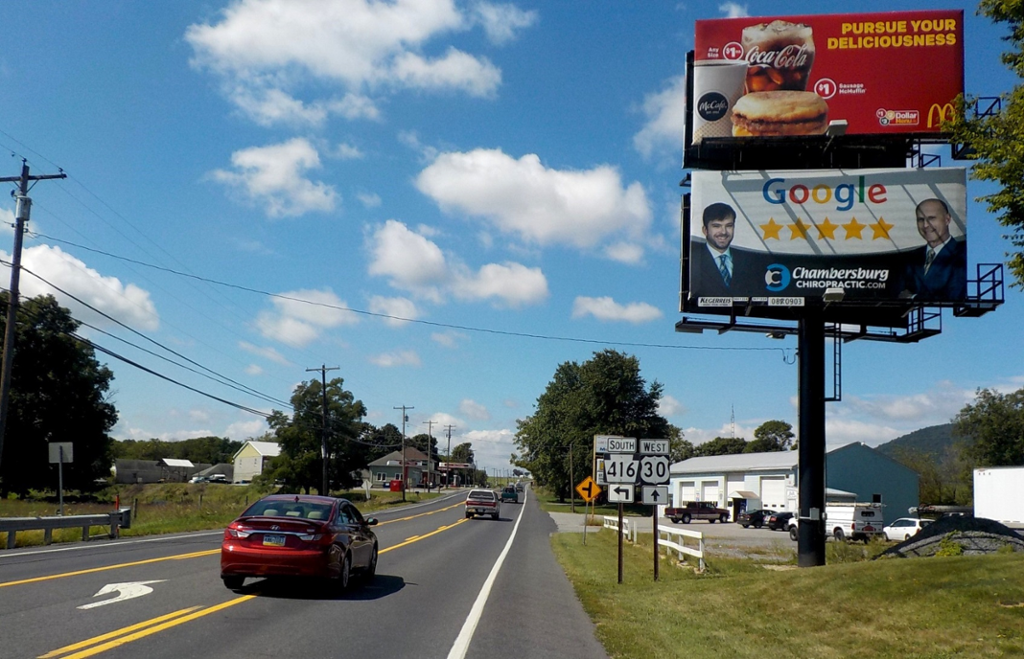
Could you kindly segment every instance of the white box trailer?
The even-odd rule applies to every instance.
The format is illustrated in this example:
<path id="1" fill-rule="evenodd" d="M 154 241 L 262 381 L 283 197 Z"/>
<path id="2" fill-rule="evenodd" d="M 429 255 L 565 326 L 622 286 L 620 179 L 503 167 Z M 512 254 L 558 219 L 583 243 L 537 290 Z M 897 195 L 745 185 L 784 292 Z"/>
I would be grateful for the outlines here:
<path id="1" fill-rule="evenodd" d="M 1024 523 L 1024 467 L 988 467 L 974 470 L 973 478 L 974 484 L 974 517 L 990 519 L 1004 523 Z"/>

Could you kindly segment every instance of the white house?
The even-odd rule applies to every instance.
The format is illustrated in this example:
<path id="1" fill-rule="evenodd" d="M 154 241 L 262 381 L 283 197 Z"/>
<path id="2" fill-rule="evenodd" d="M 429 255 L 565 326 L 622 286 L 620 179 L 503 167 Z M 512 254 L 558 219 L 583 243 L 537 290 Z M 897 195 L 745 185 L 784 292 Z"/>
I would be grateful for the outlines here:
<path id="1" fill-rule="evenodd" d="M 257 475 L 261 474 L 269 460 L 280 455 L 281 451 L 280 445 L 276 442 L 254 441 L 246 441 L 233 458 L 234 472 L 233 483 L 249 482 Z"/>

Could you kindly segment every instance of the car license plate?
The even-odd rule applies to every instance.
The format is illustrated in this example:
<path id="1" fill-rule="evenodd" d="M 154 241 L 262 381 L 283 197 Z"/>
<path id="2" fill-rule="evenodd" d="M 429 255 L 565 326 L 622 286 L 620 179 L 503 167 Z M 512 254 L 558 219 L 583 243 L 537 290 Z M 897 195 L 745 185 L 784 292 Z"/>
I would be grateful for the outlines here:
<path id="1" fill-rule="evenodd" d="M 263 535 L 263 546 L 274 546 L 281 547 L 285 546 L 286 541 L 286 537 L 283 535 Z"/>

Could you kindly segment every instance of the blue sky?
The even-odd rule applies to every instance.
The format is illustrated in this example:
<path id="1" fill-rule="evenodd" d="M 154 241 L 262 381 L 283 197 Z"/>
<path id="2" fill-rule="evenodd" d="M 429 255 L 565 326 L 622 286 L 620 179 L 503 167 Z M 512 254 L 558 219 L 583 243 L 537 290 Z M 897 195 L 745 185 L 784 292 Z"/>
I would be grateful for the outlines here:
<path id="1" fill-rule="evenodd" d="M 168 357 L 151 339 L 264 398 L 210 381 L 90 328 L 82 331 L 99 344 L 197 389 L 260 411 L 284 409 L 294 386 L 326 364 L 367 407 L 371 424 L 400 423 L 400 406 L 410 406 L 408 435 L 453 424 L 452 443 L 471 441 L 482 467 L 507 469 L 517 419 L 528 416 L 559 364 L 611 347 L 639 357 L 644 377 L 664 384 L 663 414 L 695 443 L 735 433 L 748 439 L 763 421 L 782 418 L 797 427 L 795 339 L 771 340 L 760 334 L 677 334 L 683 70 L 697 18 L 778 15 L 779 3 L 641 2 L 579 3 L 323 0 L 95 2 L 26 1 L 7 14 L 0 58 L 0 152 L 9 154 L 0 176 L 15 176 L 26 157 L 35 175 L 65 170 L 69 179 L 37 183 L 24 263 L 31 271 L 140 333 L 135 334 L 58 293 L 81 321 Z M 860 440 L 873 446 L 921 427 L 947 422 L 982 387 L 1008 391 L 1024 387 L 1024 352 L 1016 329 L 1024 324 L 1021 291 L 1007 288 L 1004 306 L 982 318 L 943 317 L 943 334 L 911 346 L 856 341 L 843 348 L 843 400 L 826 408 L 829 446 Z M 212 434 L 241 440 L 263 434 L 263 419 L 101 356 L 115 372 L 112 397 L 121 416 L 114 437 L 179 439 Z M 977 15 L 971 2 L 861 2 L 856 10 L 965 9 L 967 93 L 990 96 L 1009 90 L 1016 80 L 999 62 L 1003 30 Z M 972 201 L 968 210 L 970 263 L 1001 262 L 1008 245 L 984 207 Z M 839 4 L 797 1 L 785 4 L 785 15 L 841 11 Z M 3 259 L 11 252 L 13 202 L 0 202 Z M 29 296 L 51 291 L 32 274 L 21 283 Z M 969 198 L 992 191 L 972 180 Z"/>

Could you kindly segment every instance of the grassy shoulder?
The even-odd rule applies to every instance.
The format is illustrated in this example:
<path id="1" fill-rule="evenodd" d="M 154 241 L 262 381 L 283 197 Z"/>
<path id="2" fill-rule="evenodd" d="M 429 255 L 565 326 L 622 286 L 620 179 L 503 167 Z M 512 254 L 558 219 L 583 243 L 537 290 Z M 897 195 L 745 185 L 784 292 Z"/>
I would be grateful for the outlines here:
<path id="1" fill-rule="evenodd" d="M 133 511 L 132 527 L 121 530 L 121 537 L 132 537 L 216 529 L 223 529 L 252 503 L 269 493 L 254 486 L 241 486 L 218 484 L 165 483 L 159 484 L 122 486 L 103 493 L 97 502 L 65 502 L 64 516 L 104 513 L 114 510 L 116 500 L 123 507 L 131 507 Z M 331 493 L 336 496 L 350 499 L 364 515 L 437 498 L 439 493 L 407 492 L 404 502 L 401 494 L 373 489 L 368 501 L 362 489 Z M 0 500 L 0 517 L 23 517 L 52 516 L 58 513 L 57 505 L 49 498 Z M 17 533 L 17 547 L 43 545 L 44 531 L 23 531 Z M 55 543 L 81 541 L 81 529 L 54 529 L 52 538 Z M 6 534 L 0 532 L 0 547 L 6 547 Z M 93 533 L 106 533 L 103 527 L 94 527 Z"/>
<path id="2" fill-rule="evenodd" d="M 731 657 L 764 659 L 801 657 L 876 658 L 1018 657 L 1024 655 L 1024 557 L 1020 554 L 845 562 L 809 569 L 768 569 L 757 560 L 707 557 L 708 568 L 702 575 L 672 559 L 661 558 L 659 582 L 653 582 L 653 558 L 649 534 L 638 547 L 625 542 L 623 554 L 623 584 L 617 584 L 616 535 L 606 530 L 589 535 L 585 547 L 579 534 L 553 534 L 551 545 L 595 626 L 610 657 L 637 658 L 685 656 L 691 659 Z"/>
<path id="3" fill-rule="evenodd" d="M 606 515 L 611 516 L 617 516 L 618 505 L 605 503 L 598 505 L 590 506 L 579 498 L 561 501 L 547 489 L 542 487 L 531 487 L 531 494 L 545 512 L 573 512 L 573 506 L 577 514 L 592 514 L 598 518 Z M 625 505 L 624 510 L 624 515 L 631 516 L 650 516 L 650 506 L 633 505 Z"/>

